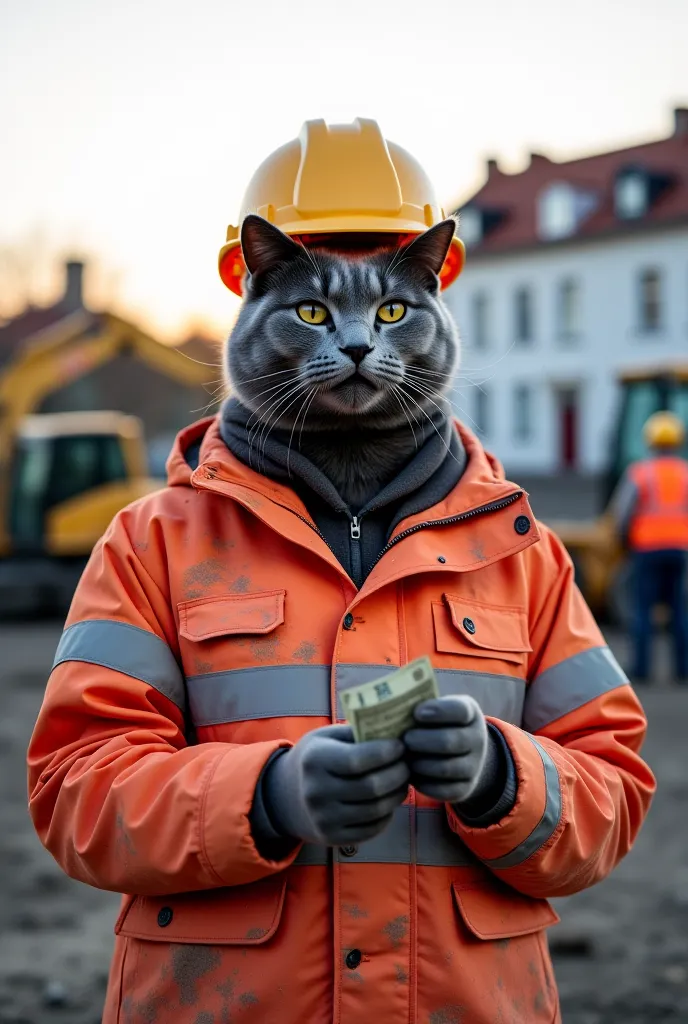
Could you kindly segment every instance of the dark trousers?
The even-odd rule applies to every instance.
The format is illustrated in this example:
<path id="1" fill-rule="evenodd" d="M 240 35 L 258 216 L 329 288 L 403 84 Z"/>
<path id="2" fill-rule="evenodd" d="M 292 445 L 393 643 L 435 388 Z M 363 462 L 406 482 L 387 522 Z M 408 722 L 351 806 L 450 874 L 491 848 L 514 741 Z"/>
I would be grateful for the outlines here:
<path id="1" fill-rule="evenodd" d="M 678 679 L 688 679 L 688 621 L 685 585 L 688 553 L 679 549 L 633 553 L 634 624 L 635 656 L 633 674 L 636 679 L 645 680 L 649 678 L 652 641 L 652 612 L 657 603 L 665 603 L 670 608 L 675 672 Z"/>

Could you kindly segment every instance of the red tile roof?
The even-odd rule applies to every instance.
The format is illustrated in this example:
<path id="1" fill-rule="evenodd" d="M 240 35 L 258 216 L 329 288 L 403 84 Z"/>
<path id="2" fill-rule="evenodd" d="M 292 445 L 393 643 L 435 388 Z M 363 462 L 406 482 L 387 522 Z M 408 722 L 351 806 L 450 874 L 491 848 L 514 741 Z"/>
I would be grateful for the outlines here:
<path id="1" fill-rule="evenodd" d="M 481 242 L 470 247 L 471 255 L 489 254 L 542 245 L 569 244 L 577 239 L 587 239 L 612 233 L 628 234 L 688 220 L 688 110 L 675 110 L 676 132 L 667 139 L 565 162 L 555 162 L 542 155 L 532 155 L 530 166 L 520 174 L 503 173 L 492 160 L 488 166 L 488 180 L 482 188 L 462 205 L 490 211 L 502 211 L 503 217 L 486 235 Z M 597 193 L 598 204 L 593 212 L 582 221 L 574 235 L 556 242 L 543 241 L 537 230 L 537 202 L 540 194 L 546 187 L 556 183 L 564 183 Z M 614 184 L 617 173 L 628 167 L 638 167 L 652 174 L 668 175 L 671 181 L 652 203 L 644 217 L 630 221 L 620 220 L 614 212 Z"/>
<path id="2" fill-rule="evenodd" d="M 70 311 L 61 302 L 47 308 L 39 307 L 29 307 L 22 313 L 10 320 L 4 325 L 0 325 L 0 366 L 10 361 L 13 357 L 30 337 L 63 319 Z"/>

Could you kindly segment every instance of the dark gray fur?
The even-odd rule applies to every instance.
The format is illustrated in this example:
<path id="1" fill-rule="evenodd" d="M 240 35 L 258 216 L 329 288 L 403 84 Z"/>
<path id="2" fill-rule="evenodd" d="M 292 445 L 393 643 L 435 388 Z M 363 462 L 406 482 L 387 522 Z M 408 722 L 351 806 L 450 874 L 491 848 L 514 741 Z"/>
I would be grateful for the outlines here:
<path id="1" fill-rule="evenodd" d="M 227 347 L 226 370 L 232 392 L 252 413 L 250 438 L 258 466 L 261 447 L 271 430 L 287 431 L 291 442 L 326 475 L 350 506 L 359 507 L 393 479 L 447 414 L 446 395 L 458 364 L 459 343 L 455 324 L 440 296 L 438 276 L 456 226 L 451 219 L 425 232 L 404 249 L 377 248 L 364 252 L 302 247 L 260 217 L 246 217 L 242 230 L 242 247 L 248 270 L 244 284 L 245 299 Z M 308 325 L 297 316 L 296 306 L 312 300 L 328 308 L 331 319 L 321 326 Z M 403 301 L 408 311 L 398 323 L 386 324 L 375 319 L 378 307 L 389 300 Z"/>

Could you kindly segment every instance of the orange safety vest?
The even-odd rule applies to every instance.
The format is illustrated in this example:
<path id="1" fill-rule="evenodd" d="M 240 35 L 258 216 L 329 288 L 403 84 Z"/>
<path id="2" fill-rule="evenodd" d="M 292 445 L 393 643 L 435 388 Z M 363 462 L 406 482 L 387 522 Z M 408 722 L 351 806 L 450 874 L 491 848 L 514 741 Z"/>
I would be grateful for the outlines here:
<path id="1" fill-rule="evenodd" d="M 526 498 L 467 430 L 459 427 L 468 462 L 458 486 L 437 505 L 402 522 L 359 590 L 328 547 L 296 493 L 243 465 L 225 448 L 216 424 L 205 421 L 184 432 L 168 466 L 170 486 L 120 512 L 92 555 L 70 611 L 29 751 L 30 811 L 41 839 L 70 876 L 124 895 L 105 1005 L 103 1024 L 216 1024 L 228 1020 L 251 1024 L 495 1024 L 556 1024 L 561 1014 L 544 930 L 558 919 L 547 898 L 570 894 L 601 880 L 628 851 L 648 809 L 655 781 L 638 753 L 647 727 L 642 707 L 610 652 L 574 583 L 571 562 L 557 538 L 534 520 Z M 370 842 L 333 849 L 306 842 L 278 861 L 265 859 L 253 840 L 249 817 L 255 786 L 269 757 L 313 729 L 341 719 L 341 690 L 376 678 L 421 655 L 430 655 L 442 694 L 472 694 L 508 742 L 518 779 L 517 803 L 498 824 L 469 827 L 451 808 L 411 791 L 386 830 Z M 183 453 L 200 440 L 200 465 L 191 470 Z"/>
<path id="2" fill-rule="evenodd" d="M 683 550 L 688 549 L 688 464 L 683 459 L 673 456 L 660 456 L 639 462 L 630 467 L 629 476 L 638 489 L 638 500 L 630 523 L 629 544 L 632 550 L 643 551 L 678 549 Z"/>

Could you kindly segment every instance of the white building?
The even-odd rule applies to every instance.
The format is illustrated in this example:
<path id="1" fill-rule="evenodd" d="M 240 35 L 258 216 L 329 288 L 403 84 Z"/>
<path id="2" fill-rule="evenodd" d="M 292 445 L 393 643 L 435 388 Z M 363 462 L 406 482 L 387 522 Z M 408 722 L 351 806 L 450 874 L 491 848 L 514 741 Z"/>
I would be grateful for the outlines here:
<path id="1" fill-rule="evenodd" d="M 495 161 L 488 161 L 488 178 L 483 188 L 460 207 L 460 235 L 468 246 L 467 268 L 445 296 L 460 326 L 463 344 L 462 368 L 470 380 L 461 380 L 455 399 L 456 410 L 514 474 L 553 474 L 565 469 L 593 475 L 605 470 L 617 394 L 615 382 L 619 369 L 648 365 L 678 357 L 688 362 L 688 109 L 677 109 L 673 136 L 664 140 L 562 164 L 534 154 L 526 171 L 513 175 L 502 172 Z"/>

